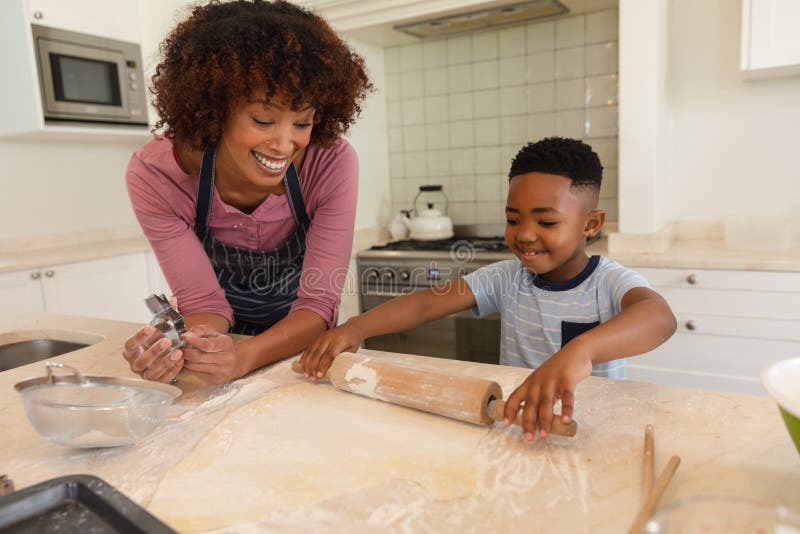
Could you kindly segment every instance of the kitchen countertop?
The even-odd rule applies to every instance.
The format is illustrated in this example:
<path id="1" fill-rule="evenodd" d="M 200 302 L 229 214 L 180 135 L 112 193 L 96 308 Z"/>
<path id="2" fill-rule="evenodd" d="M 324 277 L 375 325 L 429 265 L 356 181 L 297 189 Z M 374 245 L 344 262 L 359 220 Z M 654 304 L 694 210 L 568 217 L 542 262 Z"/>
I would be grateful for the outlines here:
<path id="1" fill-rule="evenodd" d="M 773 403 L 767 398 L 590 377 L 576 391 L 577 434 L 573 439 L 553 437 L 543 442 L 523 443 L 520 429 L 482 428 L 332 390 L 328 385 L 310 386 L 293 374 L 285 360 L 223 387 L 200 388 L 181 382 L 185 392 L 170 409 L 166 423 L 135 446 L 92 450 L 69 449 L 43 440 L 28 423 L 13 385 L 24 378 L 44 374 L 41 362 L 0 373 L 0 472 L 10 475 L 18 489 L 57 476 L 86 472 L 103 478 L 138 503 L 180 528 L 215 527 L 221 532 L 300 531 L 498 531 L 619 532 L 627 530 L 640 505 L 640 478 L 644 426 L 655 425 L 655 466 L 658 474 L 673 453 L 683 460 L 661 503 L 698 494 L 745 496 L 797 508 L 800 497 L 800 461 Z M 0 326 L 0 343 L 11 341 L 8 332 L 22 332 L 21 337 L 75 330 L 77 338 L 103 337 L 98 344 L 55 359 L 93 375 L 132 376 L 120 355 L 123 342 L 139 325 L 48 314 L 4 319 Z M 413 361 L 430 369 L 495 379 L 507 394 L 528 375 L 529 370 L 448 360 L 366 351 L 377 357 Z M 271 488 L 293 488 L 304 481 L 315 488 L 292 501 L 287 491 L 276 495 L 277 505 L 256 518 L 226 512 L 219 493 L 230 491 L 251 497 Z M 232 481 L 231 461 L 234 451 L 251 469 Z M 264 468 L 284 458 L 289 467 L 278 474 Z M 179 494 L 165 498 L 166 491 L 181 480 L 193 481 L 179 486 Z M 281 414 L 270 410 L 287 407 L 287 398 L 292 398 L 290 414 Z M 249 451 L 234 448 L 237 442 L 256 443 Z M 269 428 L 269 421 L 287 421 L 281 428 Z M 314 400 L 326 396 L 331 400 L 324 406 Z M 315 420 L 315 414 L 324 414 L 328 421 Z M 350 461 L 359 469 L 344 470 Z M 317 453 L 300 456 L 310 448 Z"/>

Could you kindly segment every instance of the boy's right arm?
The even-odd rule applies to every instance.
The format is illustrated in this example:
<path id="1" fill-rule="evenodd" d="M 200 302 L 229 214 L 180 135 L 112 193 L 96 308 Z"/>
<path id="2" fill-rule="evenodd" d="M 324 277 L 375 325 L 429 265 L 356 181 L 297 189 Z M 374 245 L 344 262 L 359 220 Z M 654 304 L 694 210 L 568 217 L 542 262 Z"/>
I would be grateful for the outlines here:
<path id="1" fill-rule="evenodd" d="M 365 339 L 378 335 L 406 331 L 424 323 L 438 319 L 454 313 L 474 308 L 477 304 L 474 294 L 469 286 L 462 277 L 455 282 L 397 297 L 360 315 L 353 317 L 341 325 L 321 335 L 304 353 L 299 362 L 306 376 L 315 381 L 324 376 L 337 355 L 345 351 L 356 351 Z"/>

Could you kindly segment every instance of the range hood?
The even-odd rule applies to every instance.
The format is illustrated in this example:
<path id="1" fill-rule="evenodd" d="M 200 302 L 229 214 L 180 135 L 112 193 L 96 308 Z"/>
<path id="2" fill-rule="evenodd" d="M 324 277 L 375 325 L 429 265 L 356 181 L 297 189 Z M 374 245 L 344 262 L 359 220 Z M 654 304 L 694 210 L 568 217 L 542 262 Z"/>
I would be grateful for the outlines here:
<path id="1" fill-rule="evenodd" d="M 471 12 L 419 21 L 393 26 L 393 29 L 407 34 L 417 38 L 434 38 L 457 33 L 470 32 L 537 19 L 562 15 L 570 10 L 557 0 L 530 0 L 524 2 L 473 11 Z"/>

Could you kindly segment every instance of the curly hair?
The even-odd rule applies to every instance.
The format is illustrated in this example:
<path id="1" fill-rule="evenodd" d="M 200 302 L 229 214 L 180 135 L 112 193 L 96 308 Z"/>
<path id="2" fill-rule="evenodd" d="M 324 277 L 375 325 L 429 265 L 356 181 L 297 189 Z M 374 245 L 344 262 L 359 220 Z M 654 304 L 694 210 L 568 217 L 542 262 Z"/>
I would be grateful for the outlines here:
<path id="1" fill-rule="evenodd" d="M 579 140 L 557 137 L 549 137 L 534 143 L 529 143 L 520 150 L 513 160 L 509 174 L 509 179 L 522 174 L 537 172 L 558 175 L 569 178 L 572 182 L 572 187 L 593 189 L 599 191 L 601 185 L 603 168 L 597 155 L 589 145 Z"/>
<path id="2" fill-rule="evenodd" d="M 163 129 L 164 137 L 200 150 L 220 140 L 227 117 L 234 106 L 244 98 L 284 99 L 293 110 L 309 103 L 316 111 L 311 137 L 312 144 L 328 145 L 347 130 L 361 111 L 361 103 L 373 86 L 367 76 L 364 60 L 347 46 L 321 17 L 286 1 L 238 0 L 223 3 L 215 0 L 194 8 L 188 19 L 178 24 L 161 44 L 162 61 L 156 68 L 150 91 L 154 97 L 154 105 L 160 116 L 153 133 Z"/>

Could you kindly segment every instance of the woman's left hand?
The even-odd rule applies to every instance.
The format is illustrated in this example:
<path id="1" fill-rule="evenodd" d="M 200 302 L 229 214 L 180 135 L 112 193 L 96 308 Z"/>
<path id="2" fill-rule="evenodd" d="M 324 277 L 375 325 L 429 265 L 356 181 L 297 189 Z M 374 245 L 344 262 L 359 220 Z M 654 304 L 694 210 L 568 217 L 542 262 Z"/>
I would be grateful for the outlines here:
<path id="1" fill-rule="evenodd" d="M 237 366 L 236 349 L 234 341 L 230 336 L 221 333 L 207 325 L 199 325 L 191 328 L 182 335 L 184 359 L 183 368 L 191 372 L 206 384 L 222 384 L 240 377 Z"/>

